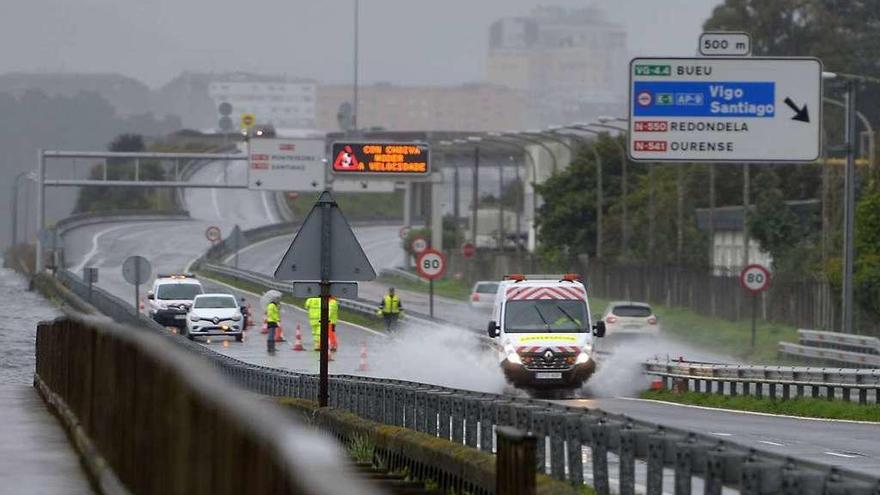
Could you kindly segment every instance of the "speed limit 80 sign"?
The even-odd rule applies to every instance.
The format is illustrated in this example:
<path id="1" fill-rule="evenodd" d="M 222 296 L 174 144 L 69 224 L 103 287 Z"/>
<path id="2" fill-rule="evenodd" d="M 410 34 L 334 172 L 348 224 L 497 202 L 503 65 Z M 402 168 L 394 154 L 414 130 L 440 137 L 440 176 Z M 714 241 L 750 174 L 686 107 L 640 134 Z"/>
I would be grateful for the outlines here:
<path id="1" fill-rule="evenodd" d="M 433 280 L 442 277 L 446 269 L 446 258 L 441 252 L 431 248 L 428 248 L 419 255 L 416 265 L 419 275 L 428 280 Z"/>
<path id="2" fill-rule="evenodd" d="M 769 289 L 771 277 L 769 270 L 761 265 L 753 264 L 745 267 L 740 274 L 740 282 L 743 288 L 753 293 L 759 293 Z"/>

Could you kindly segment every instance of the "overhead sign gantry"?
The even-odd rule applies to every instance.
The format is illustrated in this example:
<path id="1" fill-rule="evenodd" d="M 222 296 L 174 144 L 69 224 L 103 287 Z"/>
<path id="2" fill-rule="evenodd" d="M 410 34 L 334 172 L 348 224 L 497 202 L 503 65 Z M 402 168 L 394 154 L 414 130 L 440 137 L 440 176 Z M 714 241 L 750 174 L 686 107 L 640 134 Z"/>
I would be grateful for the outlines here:
<path id="1" fill-rule="evenodd" d="M 813 162 L 821 155 L 822 63 L 816 58 L 635 58 L 630 65 L 629 130 L 629 155 L 635 161 L 714 162 Z"/>

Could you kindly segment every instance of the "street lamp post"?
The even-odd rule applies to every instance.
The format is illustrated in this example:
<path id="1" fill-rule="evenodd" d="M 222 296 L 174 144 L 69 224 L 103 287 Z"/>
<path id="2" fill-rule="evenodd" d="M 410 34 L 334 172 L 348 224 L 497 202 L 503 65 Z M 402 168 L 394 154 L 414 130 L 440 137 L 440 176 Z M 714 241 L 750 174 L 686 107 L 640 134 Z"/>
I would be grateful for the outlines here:
<path id="1" fill-rule="evenodd" d="M 532 214 L 530 215 L 529 238 L 529 248 L 534 250 L 535 238 L 535 229 L 534 216 L 537 209 L 537 196 L 533 188 L 537 182 L 537 162 L 531 155 L 526 147 L 518 140 L 509 136 L 503 136 L 497 133 L 479 137 L 474 136 L 468 139 L 478 139 L 485 142 L 501 144 L 521 151 L 531 164 L 532 172 Z M 519 241 L 521 238 L 520 215 L 518 210 L 517 215 L 517 240 L 516 244 L 518 253 L 519 247 Z M 517 178 L 519 178 L 519 170 L 517 166 Z"/>
<path id="2" fill-rule="evenodd" d="M 628 212 L 627 195 L 628 197 L 628 159 L 625 148 L 615 138 L 614 142 L 620 153 L 621 164 L 622 214 L 622 247 L 622 255 L 626 257 L 629 250 L 629 235 Z M 628 131 L 623 128 L 603 123 L 595 123 L 585 124 L 590 126 L 613 130 L 623 133 Z"/>
<path id="3" fill-rule="evenodd" d="M 595 250 L 597 259 L 602 259 L 603 233 L 603 168 L 601 155 L 598 150 L 595 144 L 592 148 L 596 165 L 596 186 L 597 190 L 596 203 L 596 245 Z M 585 126 L 572 125 L 556 129 L 551 132 L 558 132 L 559 130 L 570 129 L 589 133 L 598 137 L 603 133 Z"/>

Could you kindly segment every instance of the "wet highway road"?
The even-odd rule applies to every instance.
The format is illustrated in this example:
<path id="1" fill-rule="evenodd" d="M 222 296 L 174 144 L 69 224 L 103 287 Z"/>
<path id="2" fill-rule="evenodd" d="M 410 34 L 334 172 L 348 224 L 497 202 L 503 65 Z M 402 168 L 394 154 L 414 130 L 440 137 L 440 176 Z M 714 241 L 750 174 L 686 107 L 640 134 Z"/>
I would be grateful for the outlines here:
<path id="1" fill-rule="evenodd" d="M 589 399 L 565 402 L 576 407 L 594 407 L 648 421 L 702 431 L 732 442 L 872 473 L 880 472 L 880 428 L 874 425 L 781 418 L 712 410 L 685 409 L 680 406 L 620 398 L 613 391 L 596 382 L 605 378 L 599 373 L 586 391 Z M 456 324 L 442 331 L 428 332 L 410 329 L 393 339 L 355 327 L 339 326 L 343 347 L 331 368 L 334 373 L 357 373 L 361 341 L 368 345 L 370 375 L 402 378 L 490 392 L 502 392 L 507 389 L 495 363 L 468 340 L 474 338 L 473 332 L 459 328 L 483 328 L 486 314 L 472 314 L 465 303 L 439 298 L 436 309 L 438 316 Z M 211 217 L 185 222 L 154 222 L 134 225 L 110 224 L 83 228 L 68 235 L 68 261 L 89 255 L 102 268 L 101 285 L 122 294 L 131 294 L 131 288 L 120 279 L 119 266 L 127 255 L 145 253 L 154 264 L 154 272 L 180 270 L 209 246 L 203 235 L 204 227 L 220 220 L 215 212 Z M 218 350 L 249 361 L 305 371 L 317 369 L 317 360 L 313 352 L 297 353 L 286 348 L 276 356 L 266 356 L 262 336 L 253 332 L 242 346 L 213 339 L 210 345 Z M 375 268 L 398 265 L 403 258 L 396 226 L 355 228 L 356 232 Z M 240 267 L 271 274 L 289 242 L 289 237 L 265 241 L 249 247 L 240 254 Z M 426 296 L 402 290 L 403 304 L 420 312 L 427 312 Z M 386 288 L 380 283 L 361 284 L 360 297 L 378 302 Z M 300 322 L 307 348 L 310 340 L 303 314 L 291 308 L 285 308 L 284 319 L 292 324 Z M 249 208 L 256 216 L 263 198 L 253 195 Z M 633 370 L 624 370 L 625 381 L 632 382 Z M 208 215 L 213 208 L 207 208 L 202 214 Z M 289 325 L 285 334 L 292 339 Z"/>

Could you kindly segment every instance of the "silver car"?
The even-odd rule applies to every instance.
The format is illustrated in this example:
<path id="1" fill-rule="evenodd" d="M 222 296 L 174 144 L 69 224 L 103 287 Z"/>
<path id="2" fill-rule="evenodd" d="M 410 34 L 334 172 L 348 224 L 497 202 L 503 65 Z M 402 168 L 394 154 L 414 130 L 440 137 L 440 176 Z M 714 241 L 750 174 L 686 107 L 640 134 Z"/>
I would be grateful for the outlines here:
<path id="1" fill-rule="evenodd" d="M 608 304 L 602 318 L 605 322 L 606 334 L 613 341 L 615 336 L 625 337 L 630 336 L 656 336 L 659 332 L 658 320 L 650 305 L 642 302 L 624 301 L 615 301 Z"/>
<path id="2" fill-rule="evenodd" d="M 494 306 L 496 294 L 500 283 L 496 281 L 479 281 L 475 283 L 471 293 L 470 302 L 472 308 L 491 310 Z"/>

